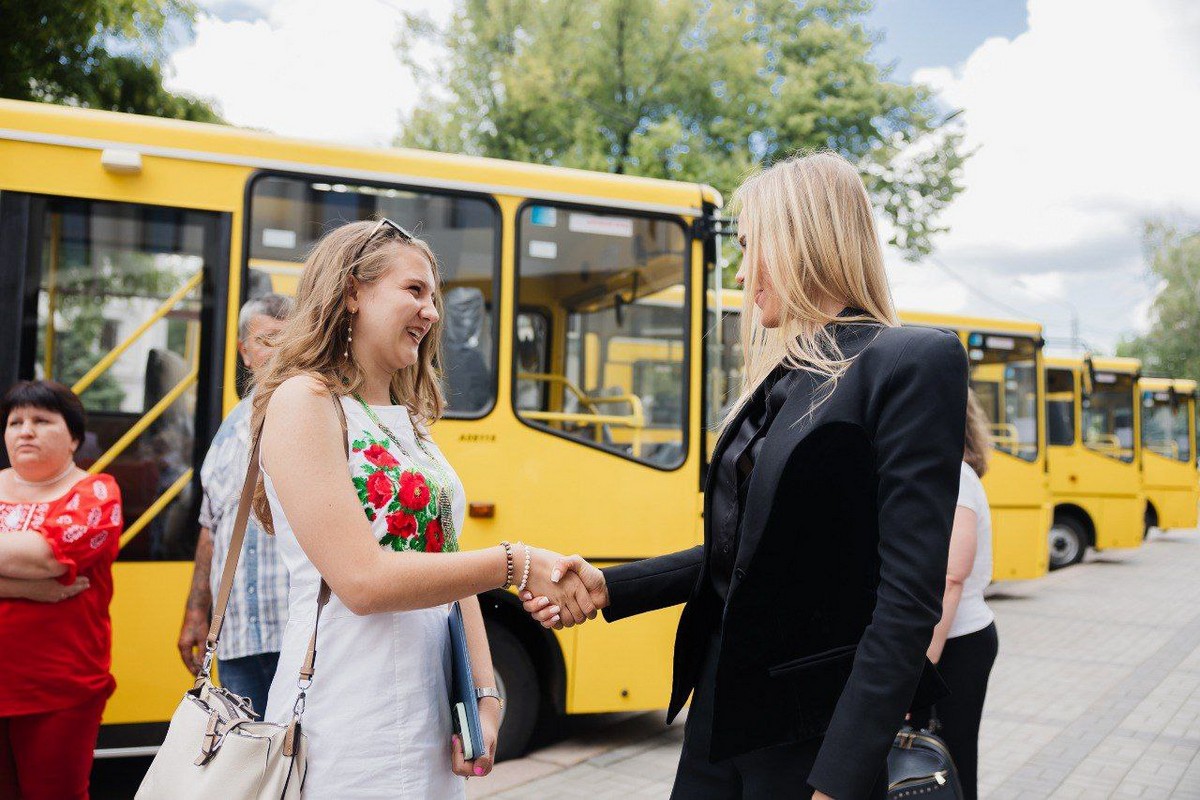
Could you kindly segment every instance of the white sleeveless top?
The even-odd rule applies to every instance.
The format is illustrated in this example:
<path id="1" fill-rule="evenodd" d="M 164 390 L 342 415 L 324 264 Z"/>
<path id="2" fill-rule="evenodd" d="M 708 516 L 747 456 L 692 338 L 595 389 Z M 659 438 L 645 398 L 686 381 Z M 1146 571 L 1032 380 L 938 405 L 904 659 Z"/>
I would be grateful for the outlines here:
<path id="1" fill-rule="evenodd" d="M 315 672 L 303 717 L 303 729 L 309 738 L 309 761 L 303 796 L 307 800 L 366 798 L 449 799 L 465 797 L 465 781 L 451 772 L 451 723 L 448 699 L 450 660 L 447 606 L 356 616 L 334 595 L 321 614 Z M 351 446 L 349 473 L 371 522 L 371 534 L 376 542 L 385 537 L 388 549 L 440 549 L 437 526 L 428 524 L 436 509 L 407 513 L 422 500 L 422 482 L 407 470 L 413 467 L 437 475 L 417 443 L 408 411 L 402 406 L 372 406 L 372 410 L 403 443 L 408 459 L 368 417 L 354 398 L 342 398 Z M 263 471 L 279 552 L 290 576 L 289 615 L 275 678 L 270 689 L 265 719 L 286 724 L 298 693 L 296 685 L 312 628 L 321 576 L 300 547 L 268 475 Z M 426 440 L 426 446 L 453 483 L 453 512 L 456 525 L 461 527 L 466 507 L 463 486 L 437 447 Z"/>
<path id="2" fill-rule="evenodd" d="M 984 488 L 979 477 L 971 467 L 964 462 L 961 466 L 959 496 L 956 505 L 972 510 L 976 515 L 976 553 L 971 573 L 964 582 L 962 596 L 947 638 L 954 638 L 982 630 L 994 621 L 994 614 L 985 602 L 983 592 L 991 582 L 993 565 L 990 508 Z"/>

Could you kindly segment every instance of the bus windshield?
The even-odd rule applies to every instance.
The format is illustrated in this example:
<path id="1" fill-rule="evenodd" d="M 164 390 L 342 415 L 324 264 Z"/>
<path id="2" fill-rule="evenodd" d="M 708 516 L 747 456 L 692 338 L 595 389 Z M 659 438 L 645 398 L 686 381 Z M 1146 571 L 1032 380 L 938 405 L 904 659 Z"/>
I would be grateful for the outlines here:
<path id="1" fill-rule="evenodd" d="M 1084 444 L 1092 450 L 1127 463 L 1133 461 L 1134 451 L 1134 420 L 1133 375 L 1109 372 L 1095 372 L 1091 394 L 1084 398 L 1082 419 Z"/>
<path id="2" fill-rule="evenodd" d="M 995 449 L 1026 461 L 1036 461 L 1039 452 L 1038 425 L 1038 380 L 1037 343 L 1030 337 L 971 332 L 968 337 L 968 347 L 971 364 L 971 384 L 989 421 Z"/>
<path id="3" fill-rule="evenodd" d="M 1142 393 L 1143 418 L 1142 423 L 1142 442 L 1145 449 L 1163 456 L 1186 463 L 1191 461 L 1191 440 L 1189 428 L 1189 414 L 1190 398 L 1168 391 L 1155 391 L 1149 390 Z"/>

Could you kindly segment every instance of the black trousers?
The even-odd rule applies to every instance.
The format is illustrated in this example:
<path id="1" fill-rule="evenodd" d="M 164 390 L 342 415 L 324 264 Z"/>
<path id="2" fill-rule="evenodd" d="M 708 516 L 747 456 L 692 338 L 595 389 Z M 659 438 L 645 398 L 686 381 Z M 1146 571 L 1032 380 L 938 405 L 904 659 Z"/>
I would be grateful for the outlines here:
<path id="1" fill-rule="evenodd" d="M 959 774 L 965 800 L 977 800 L 978 744 L 979 730 L 989 677 L 998 652 L 998 636 L 994 622 L 984 630 L 947 640 L 937 668 L 952 693 L 936 703 L 936 713 L 943 726 L 939 734 L 947 744 Z"/>
<path id="2" fill-rule="evenodd" d="M 813 791 L 807 781 L 823 740 L 819 738 L 796 743 L 778 745 L 731 758 L 714 764 L 708 759 L 713 721 L 713 696 L 719 639 L 715 634 L 709 644 L 689 709 L 680 761 L 671 796 L 671 800 L 773 800 L 810 799 Z M 872 794 L 860 800 L 882 800 L 886 797 L 886 776 L 882 766 Z M 855 798 L 835 798 L 835 800 L 859 800 Z"/>

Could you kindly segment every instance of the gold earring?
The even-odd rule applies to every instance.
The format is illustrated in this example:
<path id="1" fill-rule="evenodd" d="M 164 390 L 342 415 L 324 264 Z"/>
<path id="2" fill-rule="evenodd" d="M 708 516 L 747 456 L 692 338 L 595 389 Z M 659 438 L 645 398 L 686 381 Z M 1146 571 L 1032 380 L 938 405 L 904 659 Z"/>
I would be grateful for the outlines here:
<path id="1" fill-rule="evenodd" d="M 353 328 L 352 326 L 353 314 L 348 318 L 347 327 L 347 338 L 346 347 L 344 353 L 344 358 L 349 361 L 350 357 L 350 348 L 353 338 Z"/>

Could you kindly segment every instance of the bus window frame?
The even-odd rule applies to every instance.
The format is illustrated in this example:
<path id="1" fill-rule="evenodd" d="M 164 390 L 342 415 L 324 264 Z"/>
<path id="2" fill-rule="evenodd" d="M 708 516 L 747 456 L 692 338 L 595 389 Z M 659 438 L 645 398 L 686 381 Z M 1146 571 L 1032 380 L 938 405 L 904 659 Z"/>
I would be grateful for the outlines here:
<path id="1" fill-rule="evenodd" d="M 199 513 L 203 490 L 200 477 L 201 467 L 224 416 L 222 399 L 232 255 L 232 212 L 165 203 L 107 199 L 81 195 L 70 195 L 6 190 L 0 193 L 0 274 L 4 275 L 0 287 L 8 288 L 10 274 L 16 283 L 10 287 L 19 292 L 0 301 L 0 310 L 15 309 L 14 327 L 20 347 L 11 347 L 0 328 L 0 340 L 5 348 L 0 356 L 0 377 L 5 388 L 25 376 L 33 378 L 38 334 L 38 300 L 41 289 L 41 246 L 48 203 L 55 200 L 69 200 L 95 204 L 161 208 L 198 214 L 211 224 L 202 246 L 203 274 L 199 288 L 201 329 L 209 335 L 200 337 L 199 363 L 202 369 L 196 385 L 195 431 L 193 437 L 192 468 L 192 505 L 188 517 L 195 519 Z M 188 559 L 162 559 L 129 563 L 184 563 Z M 7 454 L 0 450 L 0 464 L 7 466 Z M 7 248 L 10 238 L 20 244 L 15 248 Z"/>
<path id="2" fill-rule="evenodd" d="M 479 411 L 469 413 L 446 410 L 442 419 L 468 421 L 481 420 L 491 415 L 500 404 L 499 392 L 502 271 L 504 216 L 499 202 L 493 194 L 445 188 L 433 188 L 405 183 L 353 178 L 328 174 L 296 172 L 283 170 L 259 169 L 248 175 L 244 189 L 239 297 L 238 309 L 246 302 L 245 294 L 249 283 L 251 238 L 253 221 L 252 206 L 254 185 L 263 178 L 289 178 L 311 183 L 326 183 L 333 182 L 457 198 L 485 200 L 494 213 L 492 288 L 493 295 L 491 324 L 493 371 L 490 382 L 490 403 Z"/>
<path id="3" fill-rule="evenodd" d="M 528 196 L 516 207 L 513 218 L 514 231 L 513 270 L 513 308 L 522 308 L 520 293 L 520 261 L 523 250 L 522 221 L 526 209 L 531 206 L 549 206 L 559 210 L 588 212 L 662 221 L 678 225 L 684 236 L 683 256 L 684 318 L 682 340 L 684 344 L 683 367 L 683 405 L 681 417 L 681 457 L 677 465 L 666 467 L 589 442 L 564 432 L 560 432 L 526 419 L 517 409 L 515 371 L 510 382 L 510 408 L 515 418 L 523 425 L 539 433 L 551 435 L 613 457 L 644 467 L 667 473 L 684 469 L 690 457 L 692 437 L 690 427 L 692 377 L 693 297 L 693 247 L 696 239 L 693 225 L 680 215 L 592 204 L 565 202 Z M 516 313 L 511 320 L 511 334 L 514 344 L 516 339 Z"/>

